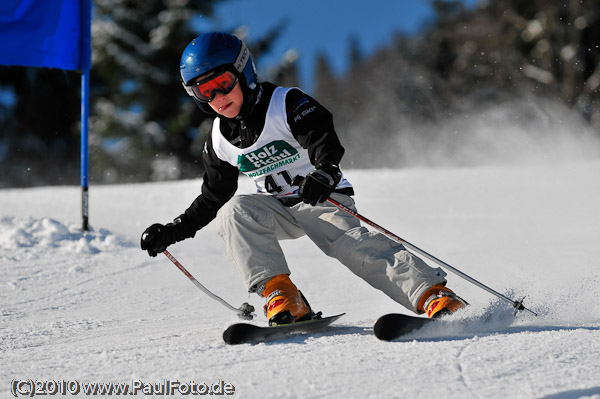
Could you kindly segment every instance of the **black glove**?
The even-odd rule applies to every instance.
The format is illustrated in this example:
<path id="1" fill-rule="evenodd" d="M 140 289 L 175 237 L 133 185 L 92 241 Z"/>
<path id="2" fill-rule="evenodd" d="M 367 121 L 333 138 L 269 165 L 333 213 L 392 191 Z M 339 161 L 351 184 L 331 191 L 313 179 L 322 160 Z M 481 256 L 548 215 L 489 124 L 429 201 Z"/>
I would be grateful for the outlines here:
<path id="1" fill-rule="evenodd" d="M 308 203 L 314 206 L 325 201 L 335 189 L 341 178 L 341 173 L 339 169 L 336 165 L 324 164 L 318 164 L 316 169 L 309 173 L 299 184 L 299 195 L 304 203 Z"/>
<path id="2" fill-rule="evenodd" d="M 165 225 L 159 224 L 158 223 L 152 225 L 145 230 L 141 237 L 141 250 L 147 250 L 149 255 L 153 257 L 156 257 L 158 253 L 165 251 L 167 247 L 175 242 L 174 226 L 172 222 Z"/>

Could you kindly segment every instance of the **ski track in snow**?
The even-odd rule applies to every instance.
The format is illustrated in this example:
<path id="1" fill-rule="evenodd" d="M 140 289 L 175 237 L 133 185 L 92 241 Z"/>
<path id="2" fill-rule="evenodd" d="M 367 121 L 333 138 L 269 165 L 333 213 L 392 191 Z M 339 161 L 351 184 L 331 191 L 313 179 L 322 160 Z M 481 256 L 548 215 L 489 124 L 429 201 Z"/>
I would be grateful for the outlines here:
<path id="1" fill-rule="evenodd" d="M 295 281 L 315 308 L 327 315 L 347 312 L 330 331 L 261 344 L 228 346 L 221 341 L 221 332 L 238 317 L 202 293 L 162 255 L 151 259 L 137 247 L 142 229 L 155 222 L 168 222 L 184 210 L 199 192 L 201 181 L 90 187 L 90 233 L 79 231 L 80 196 L 78 187 L 53 187 L 0 190 L 0 266 L 2 274 L 0 300 L 0 398 L 9 397 L 12 379 L 75 380 L 82 382 L 161 382 L 166 379 L 212 383 L 222 380 L 235 386 L 235 398 L 406 398 L 423 397 L 470 398 L 600 398 L 600 313 L 596 304 L 600 275 L 600 161 L 551 166 L 491 167 L 477 169 L 348 171 L 346 175 L 355 186 L 359 212 L 512 299 L 526 296 L 525 305 L 541 314 L 537 318 L 523 313 L 514 319 L 511 306 L 449 273 L 449 285 L 473 305 L 454 317 L 445 331 L 424 331 L 398 342 L 380 342 L 372 335 L 372 324 L 382 313 L 406 311 L 323 254 L 307 238 L 283 243 Z M 248 301 L 261 313 L 263 300 L 247 294 L 224 252 L 224 246 L 210 224 L 192 239 L 170 247 L 170 252 L 206 287 L 236 306 Z M 251 182 L 242 179 L 240 191 L 252 191 Z M 264 316 L 260 313 L 253 322 L 265 324 Z"/>

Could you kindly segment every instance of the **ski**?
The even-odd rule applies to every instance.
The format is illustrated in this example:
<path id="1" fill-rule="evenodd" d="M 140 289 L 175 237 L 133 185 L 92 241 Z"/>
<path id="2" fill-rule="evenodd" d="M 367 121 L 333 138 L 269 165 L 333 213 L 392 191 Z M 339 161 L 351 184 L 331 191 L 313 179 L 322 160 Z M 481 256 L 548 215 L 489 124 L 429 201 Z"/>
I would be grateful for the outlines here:
<path id="1" fill-rule="evenodd" d="M 237 323 L 230 326 L 223 332 L 223 339 L 226 344 L 233 345 L 247 343 L 256 343 L 286 338 L 291 336 L 314 333 L 325 329 L 333 322 L 345 314 L 345 313 L 337 315 L 312 319 L 310 320 L 275 326 L 263 327 L 246 323 Z"/>
<path id="2" fill-rule="evenodd" d="M 396 314 L 392 313 L 380 317 L 374 325 L 374 333 L 377 338 L 381 340 L 390 341 L 400 338 L 424 327 L 429 325 L 433 325 L 443 323 L 443 322 L 437 319 L 432 319 L 423 317 L 419 317 L 401 314 Z"/>

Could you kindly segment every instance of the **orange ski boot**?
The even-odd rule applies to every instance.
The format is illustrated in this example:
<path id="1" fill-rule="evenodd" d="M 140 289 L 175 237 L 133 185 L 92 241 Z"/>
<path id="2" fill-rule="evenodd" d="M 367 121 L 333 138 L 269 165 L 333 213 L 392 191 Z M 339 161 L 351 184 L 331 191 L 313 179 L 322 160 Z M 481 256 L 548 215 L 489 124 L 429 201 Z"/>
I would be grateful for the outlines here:
<path id="1" fill-rule="evenodd" d="M 451 290 L 442 284 L 434 285 L 422 295 L 418 306 L 418 310 L 427 314 L 428 318 L 439 318 L 457 311 L 467 306 L 469 304 L 458 296 Z"/>
<path id="2" fill-rule="evenodd" d="M 292 282 L 287 274 L 282 274 L 274 277 L 265 283 L 265 287 L 261 295 L 266 298 L 265 313 L 270 325 L 281 325 L 312 318 L 313 314 L 309 305 L 304 297 Z"/>

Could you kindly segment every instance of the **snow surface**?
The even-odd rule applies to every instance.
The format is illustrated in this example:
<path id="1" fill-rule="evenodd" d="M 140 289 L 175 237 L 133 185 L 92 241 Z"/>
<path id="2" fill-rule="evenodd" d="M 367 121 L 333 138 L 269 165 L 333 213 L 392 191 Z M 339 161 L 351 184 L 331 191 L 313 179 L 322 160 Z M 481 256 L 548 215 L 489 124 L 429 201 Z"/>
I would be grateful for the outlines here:
<path id="1" fill-rule="evenodd" d="M 334 260 L 326 257 L 307 239 L 284 242 L 294 280 L 315 308 L 327 315 L 347 312 L 332 331 L 265 344 L 228 346 L 221 341 L 222 330 L 238 317 L 200 291 L 165 257 L 150 258 L 138 248 L 140 233 L 153 222 L 167 222 L 184 210 L 200 191 L 200 181 L 90 187 L 90 221 L 93 231 L 83 235 L 79 230 L 80 198 L 79 187 L 52 187 L 0 190 L 0 269 L 2 274 L 0 340 L 0 397 L 10 397 L 11 382 L 15 379 L 158 383 L 166 379 L 211 384 L 222 380 L 235 386 L 234 397 L 253 398 L 561 398 L 600 398 L 600 314 L 598 300 L 600 278 L 600 161 L 571 164 L 461 169 L 346 171 L 357 190 L 357 203 L 360 213 L 511 298 L 526 297 L 525 305 L 541 314 L 537 318 L 523 314 L 513 319 L 510 306 L 451 274 L 448 285 L 473 305 L 456 319 L 467 319 L 468 329 L 456 327 L 437 335 L 427 332 L 402 342 L 380 342 L 372 334 L 372 325 L 380 314 L 405 310 L 367 285 Z M 224 246 L 211 224 L 191 239 L 170 247 L 171 253 L 203 284 L 236 307 L 247 301 L 261 310 L 262 299 L 247 294 L 224 252 Z M 244 179 L 239 190 L 252 191 L 251 183 Z M 261 313 L 253 322 L 266 323 Z"/>

